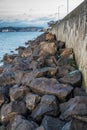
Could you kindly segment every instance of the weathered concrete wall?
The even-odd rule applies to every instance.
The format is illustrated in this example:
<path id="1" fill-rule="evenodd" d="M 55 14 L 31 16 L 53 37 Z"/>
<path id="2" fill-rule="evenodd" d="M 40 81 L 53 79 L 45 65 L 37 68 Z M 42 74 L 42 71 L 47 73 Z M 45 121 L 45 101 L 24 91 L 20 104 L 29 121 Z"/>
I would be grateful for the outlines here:
<path id="1" fill-rule="evenodd" d="M 80 70 L 82 71 L 84 82 L 83 80 L 85 88 L 85 89 L 87 93 L 87 0 L 85 0 L 83 3 L 67 16 L 61 21 L 55 25 L 54 25 L 50 31 L 54 34 L 56 34 L 58 40 L 62 40 L 62 41 L 66 42 L 66 47 L 71 48 L 73 48 L 75 55 L 76 60 Z"/>

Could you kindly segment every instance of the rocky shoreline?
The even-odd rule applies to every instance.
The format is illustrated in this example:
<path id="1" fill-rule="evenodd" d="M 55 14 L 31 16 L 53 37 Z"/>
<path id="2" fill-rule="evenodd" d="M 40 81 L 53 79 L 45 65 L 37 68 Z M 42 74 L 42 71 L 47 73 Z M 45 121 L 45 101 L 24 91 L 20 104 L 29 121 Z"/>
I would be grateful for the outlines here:
<path id="1" fill-rule="evenodd" d="M 3 60 L 4 65 L 0 69 L 0 130 L 87 130 L 87 96 L 85 92 L 82 88 L 82 75 L 77 66 L 75 60 L 74 54 L 72 48 L 65 48 L 65 42 L 57 41 L 55 35 L 48 33 L 44 33 L 38 37 L 33 41 L 29 41 L 26 43 L 27 47 L 21 47 L 17 48 L 18 54 L 7 55 L 9 54 L 4 55 Z"/>

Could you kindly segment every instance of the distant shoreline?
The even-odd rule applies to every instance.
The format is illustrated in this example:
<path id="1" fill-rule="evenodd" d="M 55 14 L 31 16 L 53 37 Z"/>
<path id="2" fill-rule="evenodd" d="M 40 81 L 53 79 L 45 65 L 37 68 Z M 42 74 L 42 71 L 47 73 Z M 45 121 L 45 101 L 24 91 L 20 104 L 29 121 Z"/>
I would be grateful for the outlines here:
<path id="1" fill-rule="evenodd" d="M 1 29 L 0 27 L 0 32 L 32 32 L 36 31 L 41 32 L 43 31 L 43 27 L 2 27 Z"/>

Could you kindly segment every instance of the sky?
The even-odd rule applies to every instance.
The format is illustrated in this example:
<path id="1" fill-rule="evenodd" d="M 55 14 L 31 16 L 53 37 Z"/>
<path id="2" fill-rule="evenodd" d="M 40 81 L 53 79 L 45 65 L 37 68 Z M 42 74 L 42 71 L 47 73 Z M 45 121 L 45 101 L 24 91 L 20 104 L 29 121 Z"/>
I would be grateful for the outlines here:
<path id="1" fill-rule="evenodd" d="M 79 5 L 80 3 L 84 1 L 84 0 L 0 0 L 0 18 L 11 17 L 12 17 L 12 16 L 16 18 L 20 16 L 20 18 L 22 18 L 26 19 L 26 15 L 29 19 L 30 16 L 30 18 L 50 16 L 50 17 L 53 16 L 57 18 L 58 16 L 58 12 L 59 12 L 59 16 L 60 18 L 64 17 L 67 13 L 67 1 L 69 2 L 69 12 Z M 58 10 L 59 7 L 59 11 Z"/>

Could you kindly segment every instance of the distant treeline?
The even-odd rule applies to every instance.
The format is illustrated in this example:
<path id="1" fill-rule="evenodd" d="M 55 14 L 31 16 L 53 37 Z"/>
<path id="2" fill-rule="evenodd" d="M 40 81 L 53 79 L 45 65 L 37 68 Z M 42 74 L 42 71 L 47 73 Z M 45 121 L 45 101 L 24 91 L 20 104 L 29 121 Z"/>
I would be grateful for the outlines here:
<path id="1" fill-rule="evenodd" d="M 1 29 L 0 27 L 0 32 L 24 32 L 37 31 L 43 31 L 43 27 L 2 27 Z"/>

